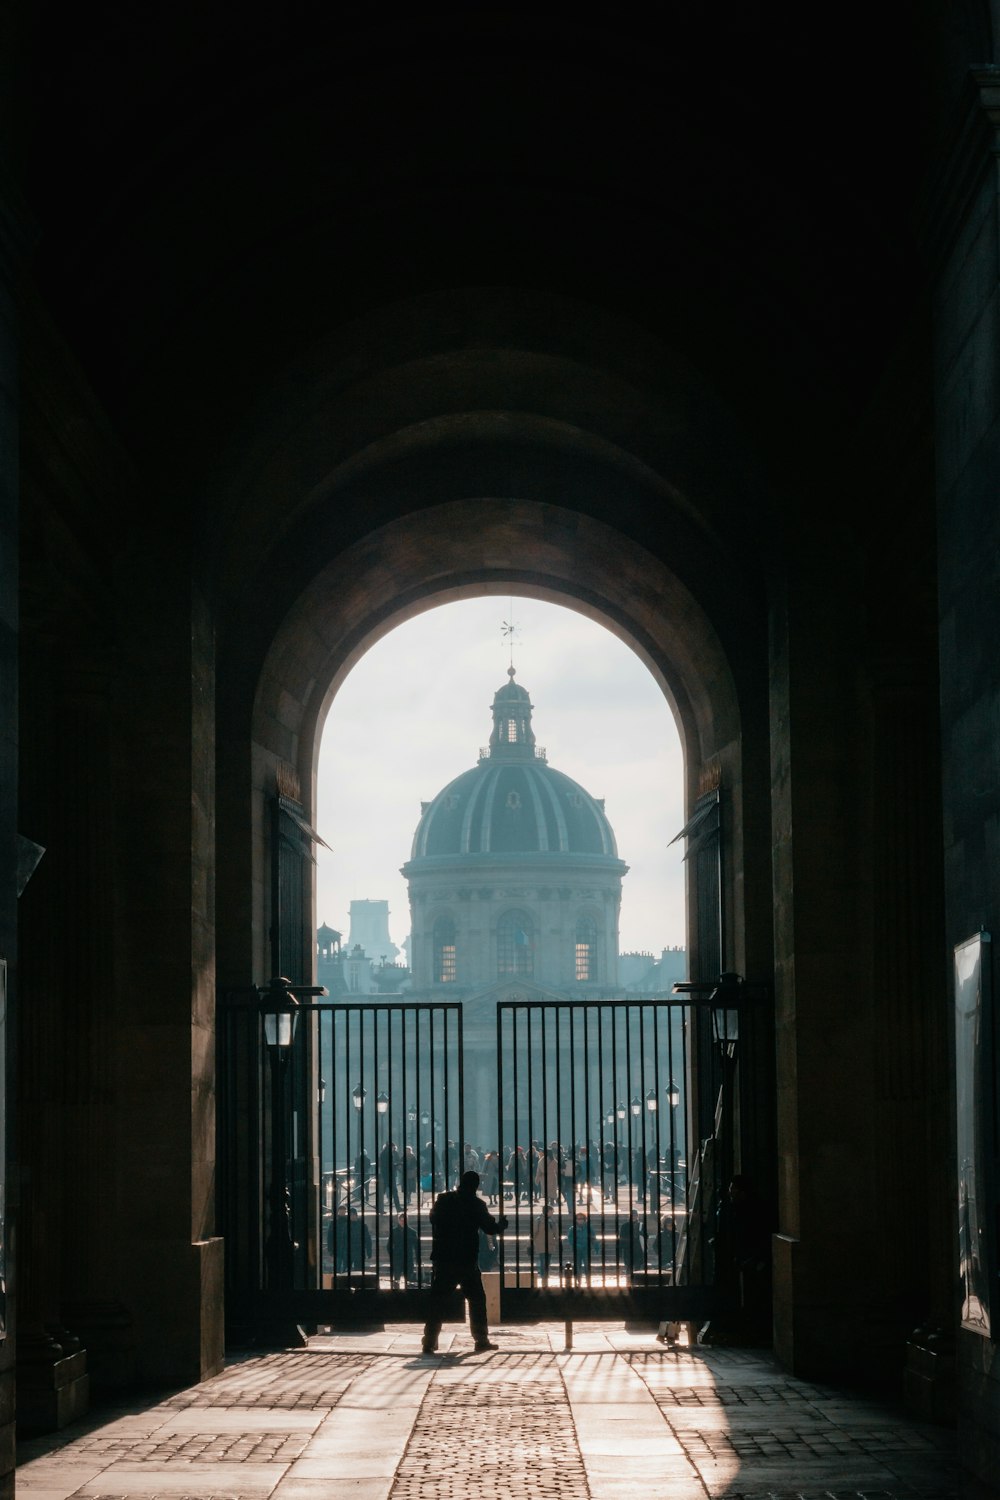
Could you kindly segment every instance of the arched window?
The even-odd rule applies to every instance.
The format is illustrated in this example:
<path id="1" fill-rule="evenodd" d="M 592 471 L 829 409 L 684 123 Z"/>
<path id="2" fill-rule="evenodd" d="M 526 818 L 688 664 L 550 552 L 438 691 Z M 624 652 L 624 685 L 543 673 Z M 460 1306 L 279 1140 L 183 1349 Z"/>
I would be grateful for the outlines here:
<path id="1" fill-rule="evenodd" d="M 597 975 L 596 953 L 597 943 L 597 931 L 595 922 L 589 916 L 579 916 L 576 926 L 575 951 L 575 978 L 578 983 L 594 980 Z"/>
<path id="2" fill-rule="evenodd" d="M 446 983 L 455 982 L 457 978 L 457 951 L 455 922 L 449 917 L 440 917 L 434 922 L 433 933 L 433 977 L 435 983 Z"/>
<path id="3" fill-rule="evenodd" d="M 500 919 L 497 928 L 497 968 L 498 976 L 518 975 L 527 977 L 533 975 L 533 925 L 530 917 L 521 910 L 505 913 Z"/>

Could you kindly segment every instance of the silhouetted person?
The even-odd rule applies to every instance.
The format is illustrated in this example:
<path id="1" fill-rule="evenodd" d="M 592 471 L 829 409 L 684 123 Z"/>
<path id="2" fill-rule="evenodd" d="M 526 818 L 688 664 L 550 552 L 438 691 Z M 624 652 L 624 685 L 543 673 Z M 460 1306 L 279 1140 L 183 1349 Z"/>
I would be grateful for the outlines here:
<path id="1" fill-rule="evenodd" d="M 341 1203 L 330 1221 L 328 1228 L 328 1248 L 334 1260 L 334 1272 L 345 1275 L 349 1269 L 350 1253 L 350 1220 L 347 1204 Z"/>
<path id="2" fill-rule="evenodd" d="M 572 1265 L 574 1278 L 578 1282 L 589 1277 L 592 1257 L 596 1247 L 596 1241 L 592 1233 L 587 1214 L 580 1209 L 576 1214 L 566 1233 L 564 1241 L 564 1261 Z"/>
<path id="3" fill-rule="evenodd" d="M 420 1184 L 422 1192 L 432 1192 L 436 1190 L 439 1181 L 441 1169 L 440 1154 L 431 1141 L 427 1141 L 421 1150 L 419 1159 L 420 1167 Z"/>
<path id="4" fill-rule="evenodd" d="M 496 1206 L 499 1200 L 500 1182 L 500 1164 L 497 1152 L 487 1152 L 484 1156 L 482 1166 L 482 1188 L 490 1206 Z"/>
<path id="5" fill-rule="evenodd" d="M 556 1219 L 550 1206 L 544 1205 L 541 1213 L 534 1221 L 531 1234 L 537 1279 L 542 1286 L 547 1285 L 552 1260 L 558 1255 L 559 1245 L 559 1233 Z"/>
<path id="6" fill-rule="evenodd" d="M 366 1195 L 367 1186 L 371 1173 L 371 1161 L 366 1151 L 362 1148 L 356 1156 L 354 1166 L 354 1178 L 355 1182 L 354 1195 L 358 1202 L 363 1201 Z"/>
<path id="7" fill-rule="evenodd" d="M 730 1293 L 736 1311 L 733 1322 L 713 1320 L 709 1340 L 761 1343 L 769 1342 L 770 1288 L 770 1218 L 767 1206 L 758 1196 L 749 1177 L 740 1173 L 731 1179 L 727 1200 L 720 1209 L 716 1252 L 718 1277 L 722 1288 Z"/>
<path id="8" fill-rule="evenodd" d="M 415 1229 L 407 1224 L 406 1216 L 400 1212 L 390 1225 L 387 1240 L 387 1246 L 391 1284 L 393 1288 L 398 1287 L 400 1280 L 412 1284 L 416 1282 L 416 1263 L 418 1248 L 418 1239 Z"/>
<path id="9" fill-rule="evenodd" d="M 348 1241 L 349 1271 L 364 1271 L 372 1252 L 371 1236 L 367 1224 L 360 1219 L 356 1208 L 351 1207 L 348 1226 Z"/>
<path id="10" fill-rule="evenodd" d="M 400 1166 L 400 1176 L 401 1188 L 404 1206 L 408 1206 L 417 1189 L 419 1172 L 416 1154 L 411 1146 L 406 1145 L 403 1151 Z"/>
<path id="11" fill-rule="evenodd" d="M 627 1220 L 622 1221 L 617 1237 L 619 1260 L 623 1268 L 626 1282 L 631 1283 L 635 1269 L 645 1263 L 645 1243 L 646 1231 L 636 1209 L 632 1209 Z"/>
<path id="12" fill-rule="evenodd" d="M 469 1323 L 476 1350 L 483 1351 L 497 1348 L 489 1339 L 485 1293 L 478 1264 L 480 1231 L 487 1235 L 496 1235 L 508 1227 L 506 1217 L 495 1219 L 477 1193 L 480 1181 L 478 1172 L 470 1171 L 462 1175 L 457 1190 L 438 1195 L 429 1217 L 432 1229 L 432 1266 L 431 1307 L 424 1330 L 422 1345 L 423 1353 L 435 1353 L 443 1319 L 442 1302 L 459 1288 L 468 1303 Z"/>
<path id="13" fill-rule="evenodd" d="M 400 1165 L 400 1154 L 394 1142 L 387 1141 L 377 1157 L 377 1178 L 380 1209 L 388 1210 L 390 1206 L 398 1212 L 402 1208 L 398 1188 L 398 1180 Z"/>

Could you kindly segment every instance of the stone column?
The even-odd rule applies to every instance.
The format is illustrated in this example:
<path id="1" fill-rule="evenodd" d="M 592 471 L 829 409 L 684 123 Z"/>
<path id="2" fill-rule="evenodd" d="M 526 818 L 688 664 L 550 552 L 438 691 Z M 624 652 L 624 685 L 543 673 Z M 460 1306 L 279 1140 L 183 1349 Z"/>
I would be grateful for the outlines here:
<path id="1" fill-rule="evenodd" d="M 891 1186 L 877 1198 L 872 1253 L 878 1284 L 886 1289 L 881 1311 L 873 1310 L 871 1340 L 897 1341 L 900 1327 L 909 1336 L 921 1325 L 937 1329 L 949 1322 L 951 1237 L 946 1165 L 950 1132 L 948 1075 L 941 1061 L 947 1056 L 946 977 L 941 959 L 940 805 L 936 678 L 925 665 L 894 654 L 875 663 L 871 688 L 872 777 L 869 791 L 872 834 L 870 889 L 875 1075 L 873 1160 L 878 1183 Z"/>
<path id="2" fill-rule="evenodd" d="M 136 1336 L 136 1374 L 145 1383 L 202 1379 L 220 1366 L 223 1354 L 222 1241 L 215 1237 L 214 640 L 211 612 L 191 578 L 191 561 L 180 538 L 173 553 L 140 537 L 119 578 L 119 609 L 124 628 L 114 765 L 121 819 L 117 874 L 121 894 L 116 947 L 117 1235 L 114 1250 L 121 1297 L 131 1310 Z"/>
<path id="3" fill-rule="evenodd" d="M 775 988 L 780 1230 L 774 1241 L 774 1312 L 776 1352 L 793 1370 L 830 1376 L 854 1371 L 868 1346 L 869 1316 L 880 1292 L 871 1275 L 871 1241 L 878 1187 L 871 1169 L 874 1076 L 871 987 L 860 933 L 859 870 L 869 856 L 859 832 L 859 747 L 856 743 L 860 608 L 854 607 L 849 549 L 835 559 L 831 542 L 823 554 L 796 558 L 787 594 L 774 603 L 771 631 L 772 816 L 774 855 Z"/>
<path id="4" fill-rule="evenodd" d="M 13 206 L 13 198 L 0 161 L 0 955 L 7 963 L 7 1040 L 9 1048 L 16 1016 L 17 982 L 18 620 L 18 560 L 19 479 L 17 430 L 18 416 L 18 339 L 16 288 L 23 247 L 23 216 Z M 3 1230 L 7 1264 L 7 1332 L 0 1345 L 0 1498 L 14 1495 L 14 1323 L 16 1288 L 16 1162 L 10 1150 L 11 1177 L 5 1185 L 5 1220 Z M 10 1083 L 14 1070 L 8 1066 L 6 1077 L 0 1078 L 0 1102 L 8 1132 L 14 1116 Z M 11 98 L 9 70 L 0 63 L 0 82 L 7 85 L 6 97 Z M 9 26 L 0 37 L 11 52 Z"/>
<path id="5" fill-rule="evenodd" d="M 110 783 L 109 670 L 99 654 L 83 655 L 61 645 L 54 668 L 37 642 L 26 656 L 24 815 L 47 855 L 22 900 L 25 1000 L 19 1029 L 21 1093 L 20 1110 L 24 1195 L 22 1257 L 24 1276 L 23 1319 L 27 1338 L 19 1345 L 19 1430 L 49 1430 L 63 1425 L 86 1410 L 88 1391 L 86 1360 L 75 1331 L 66 1331 L 64 1309 L 86 1295 L 103 1299 L 122 1323 L 104 1247 L 114 1239 L 113 1122 L 111 1072 L 113 1012 L 113 797 Z"/>
<path id="6" fill-rule="evenodd" d="M 953 948 L 984 927 L 992 931 L 995 950 L 1000 932 L 1000 668 L 996 644 L 1000 636 L 1000 514 L 996 501 L 1000 466 L 1000 68 L 993 66 L 970 71 L 951 152 L 943 158 L 936 192 L 929 201 L 925 246 L 933 277 L 935 445 L 938 528 L 938 584 L 943 788 L 945 933 L 942 956 L 951 1001 Z M 993 1309 L 993 1337 L 956 1329 L 961 1449 L 965 1463 L 986 1481 L 1000 1473 L 1000 1309 Z M 956 1170 L 949 1160 L 950 1275 L 957 1280 Z M 953 1037 L 950 1002 L 947 1019 L 949 1046 L 936 1065 L 953 1075 Z"/>

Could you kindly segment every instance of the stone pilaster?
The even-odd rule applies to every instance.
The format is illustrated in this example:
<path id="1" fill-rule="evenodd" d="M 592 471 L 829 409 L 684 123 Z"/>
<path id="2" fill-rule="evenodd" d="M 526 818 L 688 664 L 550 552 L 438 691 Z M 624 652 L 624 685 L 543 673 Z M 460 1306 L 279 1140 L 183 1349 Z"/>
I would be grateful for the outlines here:
<path id="1" fill-rule="evenodd" d="M 941 956 L 950 982 L 953 947 L 984 927 L 996 934 L 1000 927 L 1000 669 L 994 644 L 1000 637 L 1000 513 L 996 501 L 996 478 L 1000 465 L 1000 68 L 988 67 L 970 72 L 963 113 L 928 207 L 926 247 L 933 283 L 935 440 L 939 555 L 938 587 L 943 790 L 945 939 Z M 964 1461 L 980 1477 L 993 1480 L 1000 1469 L 1000 1371 L 996 1314 L 993 1339 L 957 1329 L 957 1355 L 961 1444 Z M 955 1210 L 945 1222 L 952 1235 L 951 1271 L 957 1279 Z M 943 1059 L 952 1077 L 952 1045 Z M 952 1206 L 956 1197 L 952 1167 L 949 1184 Z M 951 1326 L 958 1320 L 952 1303 Z"/>
<path id="2" fill-rule="evenodd" d="M 870 984 L 858 942 L 858 864 L 868 856 L 858 841 L 858 748 L 850 729 L 856 724 L 859 611 L 850 609 L 852 575 L 845 559 L 821 574 L 802 559 L 794 569 L 795 586 L 775 604 L 771 630 L 772 808 L 774 859 L 775 981 L 779 1179 L 779 1231 L 774 1244 L 774 1319 L 776 1352 L 792 1369 L 831 1376 L 856 1370 L 868 1343 L 868 1313 L 881 1291 L 871 1280 L 870 1237 L 878 1186 L 871 1171 L 872 1065 Z"/>

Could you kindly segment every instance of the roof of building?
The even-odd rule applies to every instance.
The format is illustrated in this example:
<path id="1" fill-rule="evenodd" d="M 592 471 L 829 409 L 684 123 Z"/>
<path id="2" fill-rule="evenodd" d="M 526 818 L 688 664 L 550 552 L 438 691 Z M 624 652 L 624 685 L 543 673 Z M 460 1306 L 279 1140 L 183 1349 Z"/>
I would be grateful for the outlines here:
<path id="1" fill-rule="evenodd" d="M 618 860 L 616 840 L 601 800 L 593 797 L 580 784 L 548 764 L 543 750 L 538 749 L 531 726 L 532 705 L 527 691 L 514 681 L 514 667 L 492 701 L 493 731 L 488 748 L 481 752 L 478 765 L 453 779 L 423 808 L 412 846 L 411 860 L 467 855 L 578 854 Z"/>

